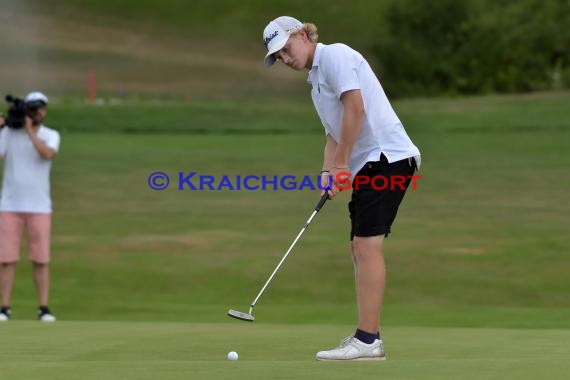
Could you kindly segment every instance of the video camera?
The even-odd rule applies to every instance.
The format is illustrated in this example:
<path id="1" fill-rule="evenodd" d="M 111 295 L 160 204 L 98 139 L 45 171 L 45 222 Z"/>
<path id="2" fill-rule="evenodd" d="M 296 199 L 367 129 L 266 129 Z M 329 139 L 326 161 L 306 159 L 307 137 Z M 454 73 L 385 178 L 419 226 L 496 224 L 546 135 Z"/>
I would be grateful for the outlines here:
<path id="1" fill-rule="evenodd" d="M 26 120 L 26 116 L 30 117 L 34 119 L 37 113 L 37 109 L 43 105 L 38 103 L 27 103 L 22 99 L 15 97 L 11 95 L 6 95 L 5 99 L 7 103 L 10 103 L 11 105 L 7 112 L 5 123 L 5 125 L 9 126 L 10 128 L 17 129 L 24 127 Z"/>

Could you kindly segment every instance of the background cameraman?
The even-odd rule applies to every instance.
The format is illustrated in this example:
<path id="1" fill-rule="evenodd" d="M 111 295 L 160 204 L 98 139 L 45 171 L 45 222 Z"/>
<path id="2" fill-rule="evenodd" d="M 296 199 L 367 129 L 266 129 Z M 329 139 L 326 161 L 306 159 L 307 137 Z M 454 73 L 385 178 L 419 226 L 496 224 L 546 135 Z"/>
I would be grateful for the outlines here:
<path id="1" fill-rule="evenodd" d="M 19 128 L 7 125 L 4 117 L 0 117 L 0 158 L 4 158 L 3 184 L 0 199 L 0 284 L 2 299 L 2 306 L 0 310 L 0 321 L 7 321 L 10 316 L 11 294 L 15 276 L 15 266 L 20 257 L 20 246 L 24 229 L 27 228 L 28 236 L 29 257 L 34 269 L 34 278 L 39 306 L 38 313 L 39 320 L 45 322 L 54 322 L 55 318 L 48 308 L 50 247 L 51 219 L 52 209 L 50 191 L 50 177 L 51 161 L 57 154 L 60 142 L 60 136 L 58 132 L 44 126 L 43 121 L 47 114 L 48 98 L 40 92 L 32 92 L 25 97 L 25 104 L 29 111 L 23 126 Z"/>

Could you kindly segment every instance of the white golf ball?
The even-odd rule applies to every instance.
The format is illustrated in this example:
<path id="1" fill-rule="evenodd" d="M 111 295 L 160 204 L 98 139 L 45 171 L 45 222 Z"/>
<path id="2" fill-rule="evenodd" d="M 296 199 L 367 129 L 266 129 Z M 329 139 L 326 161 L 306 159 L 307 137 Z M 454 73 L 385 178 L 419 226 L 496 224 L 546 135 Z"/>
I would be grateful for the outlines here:
<path id="1" fill-rule="evenodd" d="M 238 360 L 238 356 L 237 352 L 233 351 L 229 352 L 227 356 L 228 360 L 232 361 L 236 361 Z"/>

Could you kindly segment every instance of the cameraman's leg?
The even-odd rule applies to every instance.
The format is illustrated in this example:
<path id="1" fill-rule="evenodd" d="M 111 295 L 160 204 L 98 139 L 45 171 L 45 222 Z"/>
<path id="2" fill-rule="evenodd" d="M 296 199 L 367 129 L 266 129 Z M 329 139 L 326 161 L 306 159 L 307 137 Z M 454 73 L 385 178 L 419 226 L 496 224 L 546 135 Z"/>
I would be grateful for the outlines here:
<path id="1" fill-rule="evenodd" d="M 52 214 L 30 214 L 28 221 L 29 251 L 30 261 L 32 261 L 34 269 L 34 279 L 37 292 L 38 306 L 47 306 L 48 302 L 50 281 L 49 269 L 50 253 L 51 216 Z"/>
<path id="2" fill-rule="evenodd" d="M 8 212 L 0 212 L 0 284 L 2 295 L 2 306 L 10 306 L 12 290 L 15 277 L 15 268 L 16 264 L 19 260 L 19 253 L 21 241 L 25 223 L 23 214 Z"/>
<path id="3" fill-rule="evenodd" d="M 11 297 L 13 285 L 15 277 L 15 269 L 16 263 L 2 263 L 2 265 L 0 273 L 2 293 L 2 305 L 7 307 L 11 305 Z"/>
<path id="4" fill-rule="evenodd" d="M 38 306 L 48 306 L 49 290 L 50 280 L 48 263 L 41 263 L 33 262 L 34 270 L 34 279 L 37 292 Z"/>

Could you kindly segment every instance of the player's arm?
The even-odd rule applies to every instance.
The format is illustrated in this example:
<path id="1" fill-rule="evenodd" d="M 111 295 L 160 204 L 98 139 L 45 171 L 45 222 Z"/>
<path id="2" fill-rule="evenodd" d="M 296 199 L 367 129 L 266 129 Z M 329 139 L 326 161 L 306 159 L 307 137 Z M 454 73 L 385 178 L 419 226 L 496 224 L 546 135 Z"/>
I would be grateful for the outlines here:
<path id="1" fill-rule="evenodd" d="M 321 182 L 321 189 L 327 188 L 332 185 L 330 182 L 330 174 L 333 163 L 334 155 L 337 147 L 337 143 L 330 134 L 327 134 L 327 138 L 324 150 L 324 158 L 323 163 L 320 180 Z M 335 196 L 330 190 L 329 193 L 330 197 Z M 324 190 L 321 191 L 321 195 L 324 194 Z"/>
<path id="2" fill-rule="evenodd" d="M 330 171 L 333 165 L 333 161 L 335 152 L 337 148 L 337 143 L 332 137 L 330 134 L 327 134 L 327 138 L 324 150 L 324 159 L 322 169 L 322 171 Z"/>
<path id="3" fill-rule="evenodd" d="M 343 105 L 343 117 L 340 137 L 333 160 L 333 169 L 340 171 L 347 171 L 350 156 L 355 143 L 361 131 L 365 112 L 363 99 L 360 90 L 348 90 L 341 95 L 340 100 Z"/>

